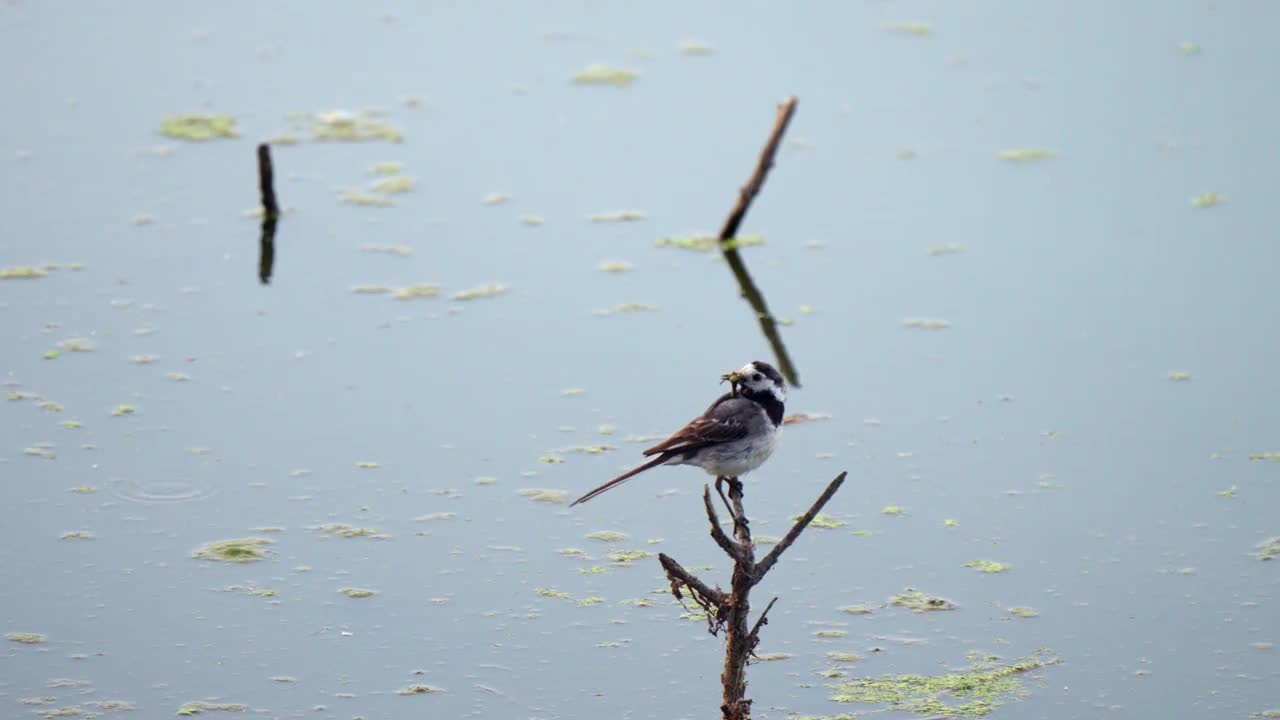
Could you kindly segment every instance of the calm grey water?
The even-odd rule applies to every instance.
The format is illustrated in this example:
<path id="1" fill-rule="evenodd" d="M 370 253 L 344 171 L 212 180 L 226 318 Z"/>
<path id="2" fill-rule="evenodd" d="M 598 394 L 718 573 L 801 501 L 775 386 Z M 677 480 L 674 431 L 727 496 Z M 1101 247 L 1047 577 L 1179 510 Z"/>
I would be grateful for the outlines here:
<path id="1" fill-rule="evenodd" d="M 851 478 L 827 510 L 844 527 L 809 530 L 759 591 L 781 596 L 759 650 L 792 656 L 750 669 L 759 717 L 873 710 L 830 702 L 827 652 L 862 654 L 847 676 L 945 672 L 979 649 L 1012 660 L 1046 647 L 1062 658 L 999 716 L 1033 718 L 1239 717 L 1280 707 L 1280 564 L 1259 561 L 1254 545 L 1280 533 L 1278 404 L 1274 130 L 1280 77 L 1273 44 L 1280 22 L 1269 3 L 853 3 L 822 6 L 554 4 L 208 4 L 6 2 L 1 10 L 0 267 L 63 265 L 40 279 L 0 279 L 1 368 L 12 400 L 0 404 L 0 631 L 43 633 L 44 644 L 0 644 L 0 717 L 126 700 L 144 717 L 168 717 L 189 701 L 240 703 L 267 717 L 679 718 L 717 716 L 719 644 L 671 603 L 655 559 L 612 566 L 608 550 L 664 551 L 727 582 L 726 564 L 707 538 L 696 469 L 660 469 L 581 508 L 529 500 L 520 489 L 586 490 L 639 459 L 638 437 L 673 430 L 715 398 L 719 373 L 770 353 L 721 261 L 654 241 L 719 227 L 786 93 L 801 99 L 786 147 L 743 229 L 767 240 L 743 253 L 779 317 L 802 378 L 788 409 L 831 414 L 830 420 L 789 427 L 779 454 L 747 483 L 757 533 L 778 535 L 839 470 Z M 273 282 L 258 285 L 253 144 L 292 131 L 291 113 L 382 108 L 405 142 L 303 143 L 275 148 L 281 221 Z M 233 114 L 242 137 L 195 144 L 158 135 L 163 118 L 184 111 Z M 371 165 L 396 161 L 417 184 L 388 208 L 343 205 L 338 188 L 369 188 Z M 244 536 L 274 539 L 266 562 L 224 565 L 190 557 L 202 543 Z M 917 614 L 884 603 L 907 586 L 953 599 L 957 612 Z M 597 61 L 640 73 L 628 88 L 573 85 L 569 76 Z M 440 284 L 442 297 L 407 301 L 351 292 L 352 285 Z M 459 303 L 451 294 L 495 281 L 511 288 L 501 296 Z M 374 529 L 384 538 L 332 536 L 319 528 L 333 522 Z M 1056 156 L 1018 164 L 996 156 L 1014 149 L 1050 149 Z M 590 223 L 591 213 L 643 211 L 639 223 Z M 43 356 L 72 337 L 92 341 L 95 350 Z M 654 312 L 594 314 L 624 303 L 656 305 Z M 1008 563 L 1000 575 L 964 567 L 975 559 Z M 445 690 L 406 698 L 395 692 L 416 682 Z M 946 320 L 945 330 L 907 328 L 910 318 Z M 410 247 L 408 257 L 362 250 L 369 244 Z M 680 52 L 690 38 L 714 48 L 708 56 Z M 602 529 L 628 535 L 614 544 L 585 537 Z M 612 259 L 633 264 L 621 275 L 596 269 Z M 838 608 L 864 602 L 875 612 L 848 616 Z M 928 35 L 891 29 L 926 22 Z"/>

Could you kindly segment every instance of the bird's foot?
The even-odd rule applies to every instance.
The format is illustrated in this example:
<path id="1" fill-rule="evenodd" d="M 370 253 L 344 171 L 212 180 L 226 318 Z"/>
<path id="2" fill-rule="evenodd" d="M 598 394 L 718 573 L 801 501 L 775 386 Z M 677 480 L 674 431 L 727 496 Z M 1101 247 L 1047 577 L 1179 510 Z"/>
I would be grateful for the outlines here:
<path id="1" fill-rule="evenodd" d="M 728 478 L 723 476 L 717 476 L 715 483 L 715 488 L 725 507 L 729 515 L 734 521 L 735 532 L 738 526 L 738 519 L 732 505 L 726 496 L 722 487 L 723 484 L 727 479 L 731 484 L 736 481 L 732 478 Z"/>

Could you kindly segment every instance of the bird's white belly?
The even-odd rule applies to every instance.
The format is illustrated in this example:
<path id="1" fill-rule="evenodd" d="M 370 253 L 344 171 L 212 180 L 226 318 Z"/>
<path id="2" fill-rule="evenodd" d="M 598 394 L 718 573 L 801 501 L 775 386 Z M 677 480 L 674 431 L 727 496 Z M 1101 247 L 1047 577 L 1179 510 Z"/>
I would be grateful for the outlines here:
<path id="1" fill-rule="evenodd" d="M 738 477 L 746 474 L 762 465 L 772 454 L 776 448 L 781 434 L 781 427 L 774 431 L 758 438 L 741 440 L 710 448 L 703 449 L 697 456 L 681 463 L 697 465 L 713 476 Z"/>

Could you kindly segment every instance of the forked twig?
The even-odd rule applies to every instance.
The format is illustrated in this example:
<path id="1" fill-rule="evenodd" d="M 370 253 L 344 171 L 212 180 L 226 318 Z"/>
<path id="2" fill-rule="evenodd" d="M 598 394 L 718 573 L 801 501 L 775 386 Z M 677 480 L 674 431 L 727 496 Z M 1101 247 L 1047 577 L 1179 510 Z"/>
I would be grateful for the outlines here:
<path id="1" fill-rule="evenodd" d="M 758 578 L 762 578 L 776 563 L 782 554 L 799 536 L 837 491 L 847 477 L 847 472 L 841 472 L 831 483 L 805 514 L 801 516 L 784 537 L 755 567 L 755 573 Z"/>

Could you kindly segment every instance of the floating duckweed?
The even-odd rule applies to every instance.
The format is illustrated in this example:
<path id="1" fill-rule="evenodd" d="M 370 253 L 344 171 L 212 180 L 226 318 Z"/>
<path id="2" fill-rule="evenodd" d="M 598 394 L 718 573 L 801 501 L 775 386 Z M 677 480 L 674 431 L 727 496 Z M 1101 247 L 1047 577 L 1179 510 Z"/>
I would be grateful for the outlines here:
<path id="1" fill-rule="evenodd" d="M 593 310 L 593 314 L 599 316 L 607 316 L 616 314 L 646 312 L 655 312 L 659 310 L 658 305 L 637 303 L 623 303 L 610 308 Z"/>
<path id="2" fill-rule="evenodd" d="M 81 421 L 73 420 L 68 420 L 61 423 L 62 427 L 69 429 L 78 429 L 82 427 Z"/>
<path id="3" fill-rule="evenodd" d="M 272 544 L 272 540 L 261 538 L 251 537 L 211 542 L 197 548 L 192 553 L 192 557 L 199 559 L 221 562 L 242 563 L 258 561 L 264 559 L 268 553 L 266 546 Z"/>
<path id="4" fill-rule="evenodd" d="M 587 557 L 584 551 L 578 548 L 562 548 L 557 550 L 557 553 L 569 557 Z"/>
<path id="5" fill-rule="evenodd" d="M 832 418 L 831 414 L 823 413 L 816 413 L 804 412 L 794 414 L 784 417 L 783 424 L 787 425 L 828 420 Z"/>
<path id="6" fill-rule="evenodd" d="M 763 662 L 770 662 L 790 659 L 794 656 L 790 653 L 778 652 L 773 653 L 764 653 L 756 655 L 754 659 Z"/>
<path id="7" fill-rule="evenodd" d="M 535 227 L 540 226 L 545 223 L 545 219 L 543 217 L 536 215 L 523 215 L 518 219 L 522 224 Z"/>
<path id="8" fill-rule="evenodd" d="M 610 273 L 622 273 L 631 271 L 634 267 L 631 263 L 624 261 L 603 261 L 598 266 L 598 271 Z"/>
<path id="9" fill-rule="evenodd" d="M 1010 664 L 1001 664 L 991 657 L 978 658 L 966 671 L 934 676 L 911 675 L 883 675 L 878 678 L 858 678 L 832 686 L 837 692 L 831 699 L 836 702 L 887 705 L 890 710 L 930 716 L 965 717 L 986 716 L 1005 703 L 1029 695 L 1020 678 L 1021 674 L 1062 662 L 1047 651 L 1041 651 Z M 953 706 L 944 701 L 943 697 L 959 702 Z"/>
<path id="10" fill-rule="evenodd" d="M 269 143 L 274 146 L 281 145 L 279 146 L 295 145 L 301 143 L 301 137 L 294 134 L 282 134 L 271 137 Z"/>
<path id="11" fill-rule="evenodd" d="M 558 504 L 564 504 L 567 494 L 565 490 L 536 488 L 525 488 L 518 491 L 519 494 L 536 502 L 544 502 Z"/>
<path id="12" fill-rule="evenodd" d="M 444 520 L 453 519 L 456 517 L 456 513 L 452 512 L 437 512 L 415 518 L 415 522 L 429 522 L 437 520 Z"/>
<path id="13" fill-rule="evenodd" d="M 601 604 L 605 602 L 604 598 L 594 596 L 583 598 L 577 601 L 577 605 L 581 607 L 587 607 Z"/>
<path id="14" fill-rule="evenodd" d="M 113 409 L 111 415 L 117 417 L 131 415 L 136 413 L 138 409 L 134 406 L 125 404 L 120 404 Z"/>
<path id="15" fill-rule="evenodd" d="M 406 176 L 394 176 L 382 178 L 374 182 L 371 187 L 373 191 L 385 194 L 400 194 L 410 192 L 415 189 L 416 183 L 413 178 Z"/>
<path id="16" fill-rule="evenodd" d="M 1280 452 L 1264 452 L 1260 453 L 1249 454 L 1249 460 L 1254 461 L 1280 460 Z"/>
<path id="17" fill-rule="evenodd" d="M 609 550 L 607 555 L 612 563 L 617 566 L 629 567 L 634 561 L 654 556 L 653 552 L 634 550 Z"/>
<path id="18" fill-rule="evenodd" d="M 965 567 L 969 567 L 984 573 L 1001 573 L 1006 571 L 1011 567 L 1007 564 L 988 560 L 976 560 L 965 563 Z"/>
<path id="19" fill-rule="evenodd" d="M 360 461 L 355 463 L 355 467 L 363 469 L 375 469 L 380 468 L 380 463 L 373 461 Z"/>
<path id="20" fill-rule="evenodd" d="M 199 714 L 203 712 L 223 711 L 228 712 L 242 712 L 247 709 L 247 705 L 236 703 L 212 703 L 201 701 L 193 701 L 185 704 L 176 711 L 176 714 L 182 716 L 190 716 Z"/>
<path id="21" fill-rule="evenodd" d="M 501 192 L 493 192 L 484 197 L 481 202 L 487 206 L 493 206 L 501 204 L 511 199 L 509 194 Z"/>
<path id="22" fill-rule="evenodd" d="M 59 708 L 39 710 L 35 711 L 40 716 L 46 718 L 71 717 L 77 717 L 83 714 L 82 708 L 76 706 L 69 706 Z"/>
<path id="23" fill-rule="evenodd" d="M 64 405 L 55 401 L 45 400 L 37 403 L 38 407 L 47 412 L 54 413 L 61 413 L 64 409 Z"/>
<path id="24" fill-rule="evenodd" d="M 37 401 L 41 399 L 41 396 L 37 394 L 25 391 L 10 391 L 6 393 L 5 399 L 8 401 L 35 400 Z"/>
<path id="25" fill-rule="evenodd" d="M 538 462 L 546 464 L 563 464 L 567 461 L 562 457 L 555 455 L 544 455 L 537 458 Z"/>
<path id="26" fill-rule="evenodd" d="M 841 638 L 846 636 L 848 632 L 841 630 L 822 630 L 814 632 L 814 636 L 820 638 Z"/>
<path id="27" fill-rule="evenodd" d="M 128 357 L 128 362 L 132 364 L 142 365 L 151 364 L 155 362 L 159 359 L 156 355 L 144 354 L 142 355 L 134 355 Z"/>
<path id="28" fill-rule="evenodd" d="M 601 64 L 592 64 L 586 68 L 572 74 L 572 82 L 577 84 L 600 85 L 611 85 L 621 88 L 630 85 L 639 76 L 635 71 Z"/>
<path id="29" fill-rule="evenodd" d="M 5 634 L 5 639 L 9 641 L 24 644 L 41 644 L 47 642 L 47 638 L 44 634 L 23 632 L 10 632 Z"/>
<path id="30" fill-rule="evenodd" d="M 620 605 L 638 607 L 650 607 L 653 605 L 653 601 L 647 598 L 640 597 L 642 598 L 634 598 L 622 600 L 618 604 Z"/>
<path id="31" fill-rule="evenodd" d="M 959 253 L 963 251 L 963 246 L 956 244 L 947 244 L 939 246 L 932 246 L 926 250 L 927 256 L 934 257 Z"/>
<path id="32" fill-rule="evenodd" d="M 714 48 L 705 42 L 695 39 L 687 39 L 681 43 L 680 48 L 681 54 L 695 56 L 704 56 L 714 54 Z"/>
<path id="33" fill-rule="evenodd" d="M 563 389 L 560 393 L 562 397 L 576 397 L 586 394 L 586 389 L 574 387 Z"/>
<path id="34" fill-rule="evenodd" d="M 98 488 L 94 486 L 85 485 L 73 487 L 68 489 L 68 492 L 71 492 L 79 494 L 91 494 L 97 492 Z"/>
<path id="35" fill-rule="evenodd" d="M 59 538 L 63 540 L 91 540 L 95 538 L 95 536 L 91 531 L 78 530 L 64 532 Z"/>
<path id="36" fill-rule="evenodd" d="M 959 526 L 959 522 L 954 519 L 944 519 L 943 526 L 947 528 L 953 528 Z"/>
<path id="37" fill-rule="evenodd" d="M 1178 44 L 1177 48 L 1179 52 L 1185 55 L 1199 55 L 1202 51 L 1201 47 L 1198 43 L 1184 41 Z"/>
<path id="38" fill-rule="evenodd" d="M 364 112 L 358 114 L 340 110 L 312 114 L 311 134 L 313 139 L 325 141 L 359 142 L 384 140 L 397 143 L 403 141 L 403 137 L 399 130 L 374 113 Z"/>
<path id="39" fill-rule="evenodd" d="M 338 189 L 338 195 L 341 201 L 345 203 L 358 206 L 373 207 L 392 207 L 396 204 L 391 200 L 387 198 L 375 195 L 371 195 L 360 190 L 349 188 Z"/>
<path id="40" fill-rule="evenodd" d="M 1255 550 L 1255 555 L 1259 561 L 1270 561 L 1280 555 L 1280 536 L 1275 536 L 1264 540 L 1256 545 Z"/>
<path id="41" fill-rule="evenodd" d="M 590 221 L 594 223 L 625 222 L 631 222 L 644 220 L 646 216 L 642 212 L 634 210 L 617 211 L 600 213 L 593 214 L 589 216 Z"/>
<path id="42" fill-rule="evenodd" d="M 423 684 L 413 684 L 397 690 L 397 694 L 407 696 L 411 695 L 430 694 L 445 692 L 440 688 Z"/>
<path id="43" fill-rule="evenodd" d="M 864 658 L 861 656 L 853 653 L 837 652 L 828 652 L 827 656 L 831 661 L 841 663 L 854 663 L 862 661 Z"/>
<path id="44" fill-rule="evenodd" d="M 1237 493 L 1237 486 L 1231 486 L 1230 488 L 1219 491 L 1217 493 L 1218 496 L 1226 498 L 1232 498 L 1236 497 Z"/>
<path id="45" fill-rule="evenodd" d="M 260 597 L 275 597 L 279 594 L 277 590 L 268 588 L 259 588 L 251 591 L 251 594 Z"/>
<path id="46" fill-rule="evenodd" d="M 239 136 L 235 119 L 228 115 L 198 114 L 181 114 L 163 118 L 160 130 L 162 134 L 173 138 L 194 141 L 204 141 L 222 138 L 234 138 Z"/>
<path id="47" fill-rule="evenodd" d="M 764 244 L 764 236 L 759 234 L 734 237 L 721 243 L 718 237 L 714 235 L 698 233 L 683 237 L 664 237 L 655 241 L 656 247 L 665 247 L 685 249 L 701 252 L 712 252 L 722 247 L 729 249 L 759 246 Z"/>
<path id="48" fill-rule="evenodd" d="M 45 277 L 48 273 L 41 269 L 27 266 L 10 267 L 0 268 L 0 279 L 31 279 Z"/>
<path id="49" fill-rule="evenodd" d="M 1034 618 L 1040 614 L 1033 609 L 1028 607 L 1017 606 L 1008 608 L 1008 612 L 1012 615 L 1022 618 Z"/>
<path id="50" fill-rule="evenodd" d="M 486 476 L 483 476 L 475 478 L 474 483 L 477 485 L 485 486 L 486 485 L 492 485 L 497 483 L 497 478 Z"/>
<path id="51" fill-rule="evenodd" d="M 1177 382 L 1183 382 L 1191 380 L 1191 376 L 1188 372 L 1180 371 L 1170 371 L 1167 375 L 1169 380 Z"/>
<path id="52" fill-rule="evenodd" d="M 397 175 L 402 171 L 403 167 L 401 163 L 392 161 L 378 163 L 370 167 L 368 171 L 370 175 L 386 176 Z"/>
<path id="53" fill-rule="evenodd" d="M 477 299 L 490 298 L 495 297 L 504 293 L 509 289 L 507 285 L 499 283 L 487 283 L 482 285 L 457 292 L 451 297 L 457 301 L 468 301 Z"/>
<path id="54" fill-rule="evenodd" d="M 413 249 L 407 246 L 401 245 L 369 244 L 365 244 L 360 247 L 362 252 L 371 253 L 384 253 L 404 257 L 412 255 Z"/>
<path id="55" fill-rule="evenodd" d="M 377 591 L 368 589 L 345 587 L 340 589 L 339 592 L 351 598 L 368 598 L 377 594 Z"/>
<path id="56" fill-rule="evenodd" d="M 388 286 L 376 285 L 355 285 L 350 288 L 351 292 L 358 294 L 387 294 L 393 292 L 393 288 Z M 436 292 L 438 293 L 438 288 Z"/>
<path id="57" fill-rule="evenodd" d="M 592 566 L 585 568 L 578 568 L 578 573 L 590 575 L 593 574 L 603 574 L 608 572 L 608 568 L 601 566 Z"/>
<path id="58" fill-rule="evenodd" d="M 58 358 L 61 353 L 57 350 L 51 349 L 44 352 L 41 357 L 46 360 L 50 360 Z"/>
<path id="59" fill-rule="evenodd" d="M 628 538 L 627 534 L 619 531 L 607 530 L 602 530 L 589 533 L 586 537 L 590 539 L 598 540 L 604 542 L 621 542 Z"/>
<path id="60" fill-rule="evenodd" d="M 588 454 L 601 454 L 615 450 L 615 446 L 603 444 L 597 444 L 595 445 L 581 445 L 568 448 L 568 452 Z"/>
<path id="61" fill-rule="evenodd" d="M 940 597 L 929 596 L 920 591 L 909 588 L 890 598 L 889 604 L 910 609 L 915 612 L 942 611 L 954 610 L 956 606 L 950 601 Z"/>
<path id="62" fill-rule="evenodd" d="M 1016 163 L 1027 163 L 1054 157 L 1059 154 L 1055 151 L 1050 149 L 1040 148 L 1023 148 L 1019 149 L 1008 149 L 997 152 L 997 157 L 1001 160 Z"/>
<path id="63" fill-rule="evenodd" d="M 861 529 L 859 530 L 853 530 L 850 534 L 856 537 L 870 537 L 882 534 L 878 531 Z"/>
<path id="64" fill-rule="evenodd" d="M 166 374 L 166 378 L 172 381 L 179 382 L 186 382 L 191 380 L 191 376 L 187 374 L 179 372 L 170 372 Z"/>
<path id="65" fill-rule="evenodd" d="M 539 596 L 562 599 L 573 599 L 568 593 L 547 588 L 536 588 L 535 591 Z"/>
<path id="66" fill-rule="evenodd" d="M 870 605 L 862 604 L 854 605 L 844 606 L 838 609 L 844 613 L 854 615 L 865 615 L 873 613 L 873 609 Z"/>
<path id="67" fill-rule="evenodd" d="M 914 329 L 939 330 L 949 328 L 950 324 L 948 321 L 940 319 L 918 318 L 908 318 L 903 320 L 903 326 Z"/>
<path id="68" fill-rule="evenodd" d="M 931 35 L 933 31 L 931 25 L 924 22 L 914 21 L 912 22 L 906 22 L 892 23 L 885 26 L 885 29 L 891 32 L 904 34 L 908 34 L 922 37 Z"/>
<path id="69" fill-rule="evenodd" d="M 880 512 L 884 515 L 902 517 L 907 515 L 907 512 L 905 508 L 898 506 L 891 505 L 883 508 Z"/>
<path id="70" fill-rule="evenodd" d="M 343 523 L 327 523 L 317 527 L 322 532 L 345 538 L 367 537 L 379 539 L 384 539 L 389 536 L 380 533 L 376 528 L 358 527 Z"/>
<path id="71" fill-rule="evenodd" d="M 57 342 L 58 348 L 64 352 L 92 352 L 96 349 L 96 345 L 92 340 L 85 338 L 70 338 Z"/>
<path id="72" fill-rule="evenodd" d="M 817 514 L 811 521 L 810 526 L 826 529 L 834 529 L 842 527 L 846 524 L 844 521 L 822 514 Z M 797 522 L 802 516 L 797 514 L 790 519 Z"/>
<path id="73" fill-rule="evenodd" d="M 54 459 L 55 457 L 54 453 L 47 447 L 39 446 L 27 447 L 23 449 L 23 453 L 28 456 L 39 457 L 49 459 Z"/>
<path id="74" fill-rule="evenodd" d="M 1219 193 L 1213 192 L 1205 192 L 1193 197 L 1191 201 L 1192 205 L 1197 208 L 1210 208 L 1216 206 L 1222 201 L 1222 197 Z"/>
<path id="75" fill-rule="evenodd" d="M 756 535 L 753 540 L 754 544 L 758 546 L 775 544 L 781 539 L 777 536 L 765 535 Z"/>
<path id="76" fill-rule="evenodd" d="M 397 288 L 392 291 L 391 298 L 398 300 L 407 300 L 438 297 L 440 293 L 439 286 L 432 284 L 418 284 L 412 286 Z"/>

